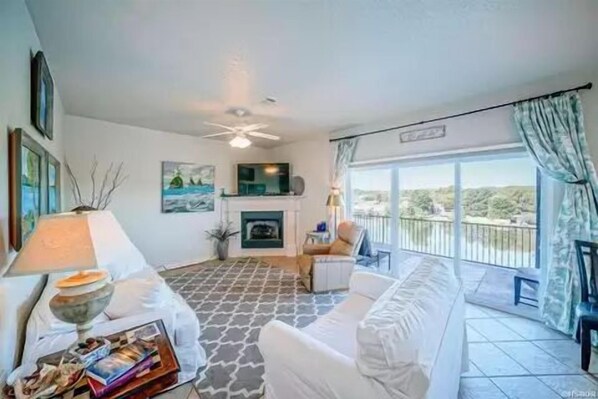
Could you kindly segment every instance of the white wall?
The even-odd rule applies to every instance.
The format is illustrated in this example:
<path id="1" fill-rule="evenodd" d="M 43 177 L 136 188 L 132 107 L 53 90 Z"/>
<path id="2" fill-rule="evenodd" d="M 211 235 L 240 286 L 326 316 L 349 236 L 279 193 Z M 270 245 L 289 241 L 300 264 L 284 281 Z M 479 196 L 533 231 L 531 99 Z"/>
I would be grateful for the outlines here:
<path id="1" fill-rule="evenodd" d="M 305 182 L 305 191 L 303 195 L 305 197 L 302 201 L 302 211 L 300 217 L 300 228 L 303 232 L 315 230 L 317 223 L 327 219 L 326 201 L 329 189 L 329 145 L 327 137 L 321 137 L 303 141 L 297 142 L 274 148 L 271 155 L 276 162 L 290 162 L 293 176 L 300 176 L 304 178 Z M 300 233 L 299 240 L 303 240 L 304 234 Z"/>
<path id="2" fill-rule="evenodd" d="M 18 0 L 1 0 L 0 5 L 0 78 L 0 259 L 0 277 L 14 256 L 14 251 L 9 249 L 8 236 L 9 203 L 8 158 L 8 132 L 16 128 L 23 128 L 31 137 L 39 142 L 58 159 L 62 161 L 63 117 L 63 110 L 59 94 L 55 89 L 54 102 L 54 141 L 46 140 L 30 123 L 30 57 L 40 49 L 40 44 L 24 1 Z M 42 280 L 38 277 L 0 278 L 0 382 L 3 370 L 10 369 L 17 359 L 18 353 L 16 342 L 23 326 L 19 317 L 27 315 L 29 307 L 35 299 Z"/>
<path id="3" fill-rule="evenodd" d="M 216 165 L 215 188 L 217 197 L 222 187 L 228 192 L 235 191 L 235 164 L 241 162 L 260 162 L 268 159 L 266 150 L 251 147 L 243 150 L 231 148 L 227 143 L 124 125 L 68 115 L 65 119 L 65 150 L 66 158 L 79 179 L 84 193 L 89 193 L 89 183 L 88 171 L 95 154 L 101 168 L 105 168 L 112 162 L 116 163 L 124 162 L 128 178 L 122 187 L 118 189 L 109 208 L 115 215 L 133 242 L 145 256 L 149 263 L 156 267 L 170 267 L 189 264 L 205 260 L 213 256 L 213 247 L 205 238 L 204 231 L 212 228 L 220 219 L 220 209 L 221 201 L 217 198 L 214 212 L 165 214 L 161 212 L 161 161 L 187 162 Z M 73 206 L 72 195 L 68 191 L 65 195 L 67 205 Z"/>

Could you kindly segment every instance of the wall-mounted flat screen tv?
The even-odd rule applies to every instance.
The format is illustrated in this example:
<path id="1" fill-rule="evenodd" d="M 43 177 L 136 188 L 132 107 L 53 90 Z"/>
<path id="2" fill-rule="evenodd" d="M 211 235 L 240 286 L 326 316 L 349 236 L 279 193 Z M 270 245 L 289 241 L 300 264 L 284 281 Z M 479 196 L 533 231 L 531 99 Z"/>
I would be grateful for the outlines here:
<path id="1" fill-rule="evenodd" d="M 284 195 L 290 192 L 290 163 L 258 163 L 256 164 L 237 164 L 237 184 L 238 194 L 242 196 L 275 195 Z"/>

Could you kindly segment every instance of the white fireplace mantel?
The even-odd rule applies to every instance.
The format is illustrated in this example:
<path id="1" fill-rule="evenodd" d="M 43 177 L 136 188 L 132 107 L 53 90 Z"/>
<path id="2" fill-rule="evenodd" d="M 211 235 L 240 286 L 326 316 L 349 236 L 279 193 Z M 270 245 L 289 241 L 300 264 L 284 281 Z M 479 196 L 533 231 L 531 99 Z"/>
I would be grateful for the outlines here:
<path id="1" fill-rule="evenodd" d="M 262 249 L 254 248 L 241 248 L 241 237 L 237 237 L 230 242 L 229 252 L 231 256 L 235 257 L 250 256 L 285 256 L 292 257 L 298 255 L 300 225 L 299 227 L 299 213 L 301 209 L 301 204 L 302 196 L 233 196 L 229 197 L 222 197 L 222 202 L 223 216 L 226 221 L 231 222 L 234 230 L 241 230 L 241 213 L 249 211 L 283 211 L 283 230 L 284 248 L 266 248 Z"/>

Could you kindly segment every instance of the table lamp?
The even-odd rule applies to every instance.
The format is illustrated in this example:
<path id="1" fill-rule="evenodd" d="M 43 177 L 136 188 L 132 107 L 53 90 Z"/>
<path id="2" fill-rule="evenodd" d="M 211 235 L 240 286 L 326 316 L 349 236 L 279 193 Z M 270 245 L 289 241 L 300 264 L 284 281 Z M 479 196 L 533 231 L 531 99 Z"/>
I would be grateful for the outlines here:
<path id="1" fill-rule="evenodd" d="M 339 207 L 343 206 L 344 202 L 341 194 L 338 189 L 333 189 L 329 195 L 327 199 L 326 206 L 334 208 L 334 235 L 336 239 L 337 233 L 337 212 Z"/>
<path id="2" fill-rule="evenodd" d="M 108 273 L 102 270 L 89 270 L 98 268 L 92 228 L 89 226 L 99 219 L 93 217 L 94 212 L 79 212 L 45 215 L 40 217 L 34 230 L 19 253 L 6 274 L 7 277 L 25 275 L 56 273 L 75 271 L 76 273 L 56 281 L 55 285 L 60 291 L 50 300 L 50 309 L 57 318 L 67 323 L 76 324 L 79 343 L 91 336 L 92 320 L 105 310 L 112 296 L 114 289 L 113 285 L 109 282 Z"/>

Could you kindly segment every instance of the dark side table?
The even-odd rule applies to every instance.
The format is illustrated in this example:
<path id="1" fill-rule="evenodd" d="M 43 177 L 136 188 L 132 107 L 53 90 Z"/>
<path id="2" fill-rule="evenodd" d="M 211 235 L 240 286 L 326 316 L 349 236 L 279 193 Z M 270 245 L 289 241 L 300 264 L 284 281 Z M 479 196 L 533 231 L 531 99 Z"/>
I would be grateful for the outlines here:
<path id="1" fill-rule="evenodd" d="M 534 268 L 519 268 L 516 273 L 514 277 L 514 305 L 516 306 L 520 303 L 526 304 L 530 306 L 537 307 L 538 299 L 521 295 L 522 283 L 524 283 L 529 286 L 534 285 L 537 287 L 539 286 L 540 274 L 540 269 Z M 521 302 L 521 299 L 524 299 L 532 303 Z"/>

